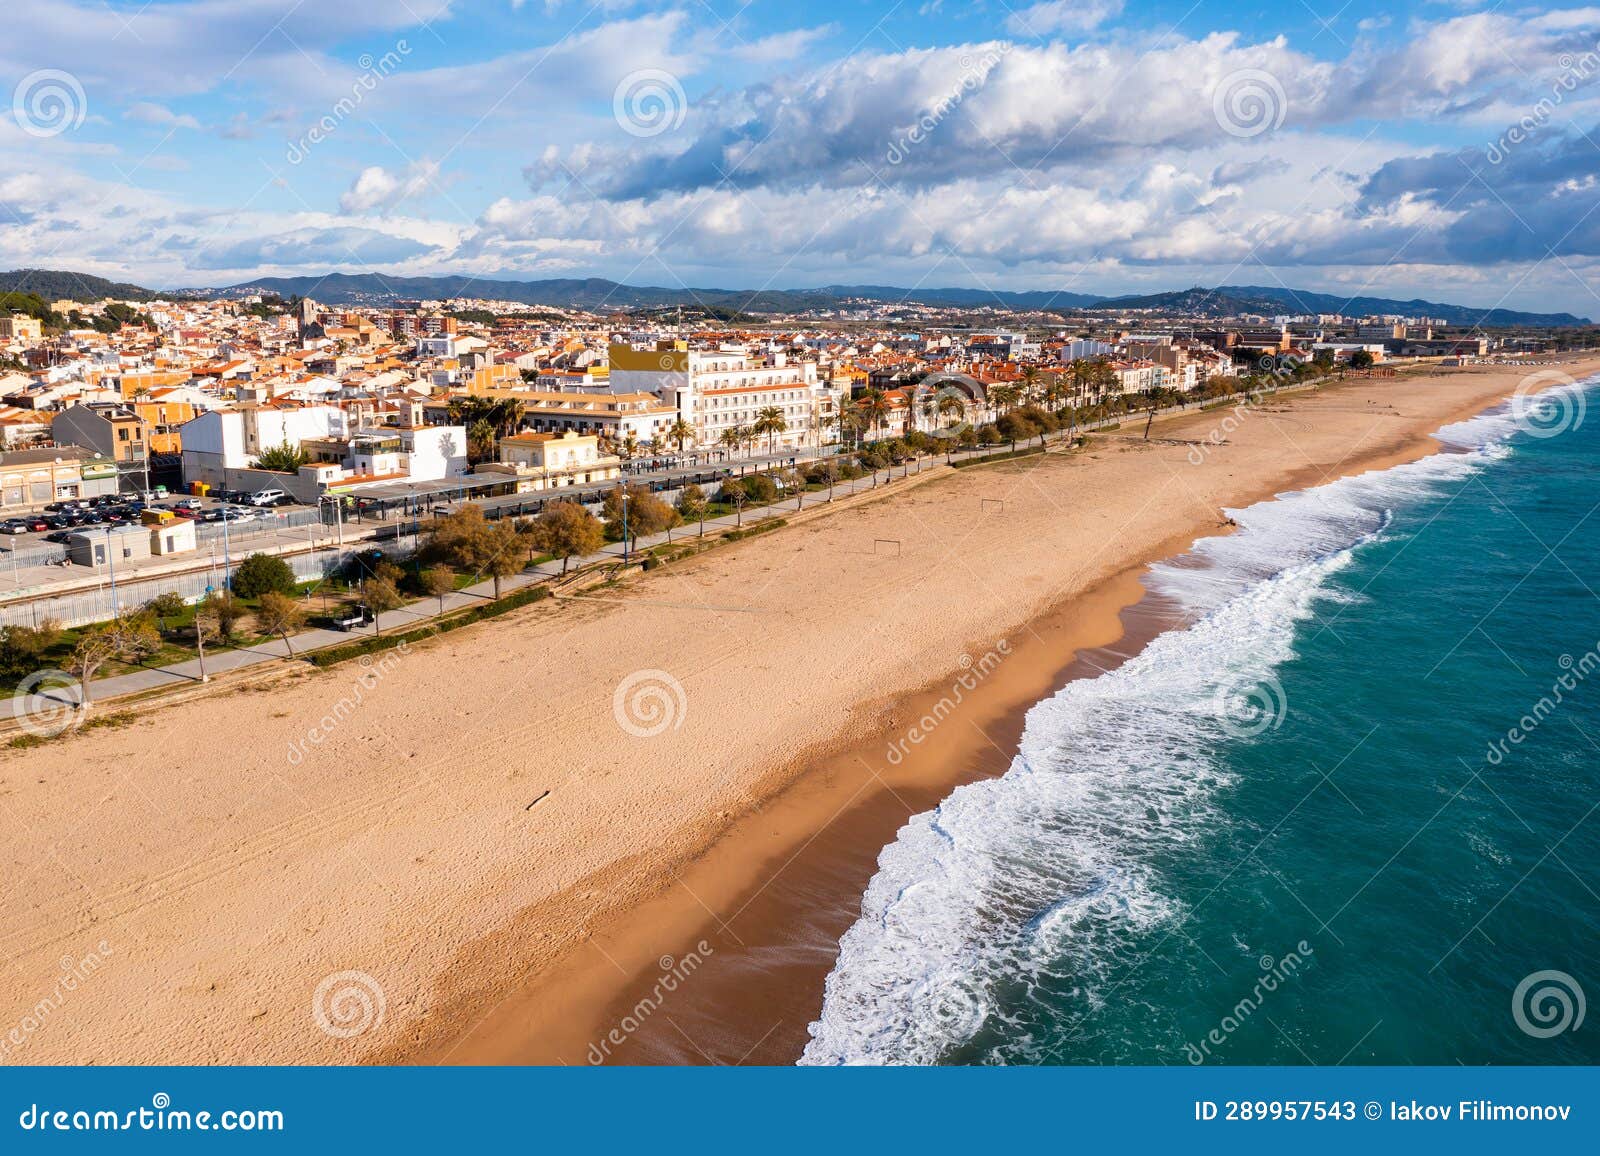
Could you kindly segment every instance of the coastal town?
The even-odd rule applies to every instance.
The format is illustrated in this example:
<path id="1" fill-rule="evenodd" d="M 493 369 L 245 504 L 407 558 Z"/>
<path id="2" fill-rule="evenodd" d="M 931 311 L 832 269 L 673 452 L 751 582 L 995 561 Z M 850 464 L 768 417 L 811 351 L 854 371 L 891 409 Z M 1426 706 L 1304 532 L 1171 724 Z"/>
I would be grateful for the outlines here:
<path id="1" fill-rule="evenodd" d="M 22 288 L 6 293 L 0 331 L 0 582 L 0 661 L 19 694 L 12 711 L 27 720 L 37 670 L 63 668 L 72 679 L 188 661 L 204 675 L 206 633 L 245 662 L 245 645 L 322 627 L 308 642 L 323 646 L 406 605 L 479 584 L 539 582 L 585 562 L 659 564 L 653 537 L 690 522 L 743 533 L 747 510 L 758 526 L 785 502 L 888 481 L 926 462 L 1005 455 L 1158 411 L 1255 402 L 1263 391 L 1353 372 L 1382 379 L 1404 369 L 1529 362 L 1593 339 L 1591 331 L 1465 326 L 1423 316 L 1270 315 L 1197 308 L 1192 296 L 1164 308 L 1053 311 L 857 300 L 781 315 L 674 309 L 592 310 L 473 298 L 328 304 L 258 292 L 47 300 Z M 440 545 L 468 521 L 489 539 L 450 550 Z M 161 685 L 147 676 L 112 691 Z"/>

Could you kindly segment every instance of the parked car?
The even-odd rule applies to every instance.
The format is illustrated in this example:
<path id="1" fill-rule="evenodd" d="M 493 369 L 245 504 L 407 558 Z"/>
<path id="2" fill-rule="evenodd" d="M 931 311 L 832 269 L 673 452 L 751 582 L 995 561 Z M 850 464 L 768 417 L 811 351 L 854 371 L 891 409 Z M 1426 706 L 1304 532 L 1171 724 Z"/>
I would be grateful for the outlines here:
<path id="1" fill-rule="evenodd" d="M 44 540 L 52 543 L 61 544 L 66 544 L 70 539 L 72 535 L 72 531 L 63 529 L 52 532 L 45 535 Z"/>
<path id="2" fill-rule="evenodd" d="M 197 511 L 203 509 L 203 503 L 199 498 L 193 497 L 187 497 L 179 500 L 173 504 L 172 508 L 178 511 L 188 510 L 193 511 Z"/>
<path id="3" fill-rule="evenodd" d="M 23 519 L 15 518 L 0 523 L 0 532 L 13 535 L 19 535 L 29 532 L 29 527 Z"/>
<path id="4" fill-rule="evenodd" d="M 374 624 L 375 619 L 370 609 L 364 605 L 359 604 L 342 615 L 334 619 L 334 626 L 341 631 L 352 631 L 361 627 Z"/>
<path id="5" fill-rule="evenodd" d="M 289 499 L 288 493 L 280 488 L 270 487 L 256 492 L 249 498 L 249 502 L 252 506 L 263 507 L 275 505 Z"/>

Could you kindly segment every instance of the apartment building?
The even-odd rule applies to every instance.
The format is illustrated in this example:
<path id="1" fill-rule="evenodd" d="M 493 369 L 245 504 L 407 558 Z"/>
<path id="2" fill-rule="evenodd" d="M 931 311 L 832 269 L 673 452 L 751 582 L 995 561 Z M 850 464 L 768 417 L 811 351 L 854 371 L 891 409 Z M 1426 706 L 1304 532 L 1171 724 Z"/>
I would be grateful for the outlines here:
<path id="1" fill-rule="evenodd" d="M 38 508 L 50 503 L 116 493 L 119 471 L 114 463 L 83 447 L 59 446 L 9 451 L 0 458 L 0 514 L 10 516 Z"/>
<path id="2" fill-rule="evenodd" d="M 620 459 L 614 455 L 601 452 L 597 436 L 581 434 L 569 430 L 563 434 L 526 432 L 502 439 L 499 444 L 497 462 L 481 464 L 475 473 L 501 473 L 513 475 L 518 479 L 517 492 L 530 492 L 611 481 L 620 477 Z"/>
<path id="3" fill-rule="evenodd" d="M 776 408 L 782 415 L 787 428 L 773 438 L 773 445 L 789 447 L 817 444 L 837 402 L 832 386 L 817 379 L 815 362 L 790 363 L 781 351 L 765 359 L 753 357 L 745 346 L 723 345 L 713 350 L 692 350 L 682 341 L 662 341 L 649 351 L 614 342 L 608 349 L 610 387 L 614 394 L 652 394 L 694 428 L 696 446 L 714 445 L 726 429 L 751 426 L 765 409 Z"/>
<path id="4" fill-rule="evenodd" d="M 42 340 L 42 321 L 22 314 L 0 316 L 0 341 L 11 343 L 30 343 Z"/>

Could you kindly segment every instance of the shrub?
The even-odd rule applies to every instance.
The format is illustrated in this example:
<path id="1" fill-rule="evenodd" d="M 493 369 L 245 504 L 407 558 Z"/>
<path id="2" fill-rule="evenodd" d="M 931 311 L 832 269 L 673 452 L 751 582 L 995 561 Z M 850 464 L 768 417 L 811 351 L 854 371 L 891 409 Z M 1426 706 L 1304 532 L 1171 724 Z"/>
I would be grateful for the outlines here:
<path id="1" fill-rule="evenodd" d="M 771 477 L 764 474 L 754 474 L 742 478 L 741 483 L 751 505 L 765 505 L 774 501 L 778 493 L 777 485 Z"/>
<path id="2" fill-rule="evenodd" d="M 268 592 L 287 594 L 292 592 L 297 584 L 292 568 L 282 558 L 257 552 L 247 556 L 233 572 L 232 590 L 242 598 L 256 598 Z"/>

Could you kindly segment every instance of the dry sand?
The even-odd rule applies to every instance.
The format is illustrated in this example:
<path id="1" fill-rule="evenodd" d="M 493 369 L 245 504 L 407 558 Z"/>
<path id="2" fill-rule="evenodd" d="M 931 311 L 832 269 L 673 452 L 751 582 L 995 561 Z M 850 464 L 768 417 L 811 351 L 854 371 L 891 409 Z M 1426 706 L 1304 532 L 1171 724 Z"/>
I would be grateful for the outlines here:
<path id="1" fill-rule="evenodd" d="M 315 673 L 298 666 L 262 687 L 229 689 L 0 758 L 0 813 L 9 828 L 0 938 L 9 975 L 0 990 L 0 1062 L 355 1062 L 379 1059 L 583 1061 L 639 978 L 685 970 L 707 925 L 718 932 L 803 862 L 839 922 L 902 806 L 926 805 L 953 781 L 1003 768 L 1017 710 L 1057 681 L 1077 650 L 1115 640 L 1119 612 L 1138 598 L 1137 567 L 1225 526 L 1222 508 L 1428 451 L 1428 431 L 1509 395 L 1524 371 L 1469 369 L 1427 378 L 1360 379 L 1250 412 L 1208 453 L 1194 448 L 1228 416 L 1224 409 L 1159 422 L 1148 444 L 1135 427 L 1095 438 L 1092 450 L 961 471 L 933 470 L 879 499 L 858 501 L 605 592 L 543 603 L 377 662 Z M 724 974 L 733 1032 L 671 1052 L 618 1044 L 618 1058 L 701 1058 L 787 1057 L 821 994 L 799 991 L 770 1030 Z M 960 720 L 892 766 L 885 747 L 941 688 L 1004 640 L 1009 651 Z M 847 871 L 816 873 L 826 832 L 857 852 Z M 807 983 L 826 971 L 828 943 L 802 944 Z M 630 714 L 615 692 L 640 677 L 637 705 L 666 715 Z"/>

